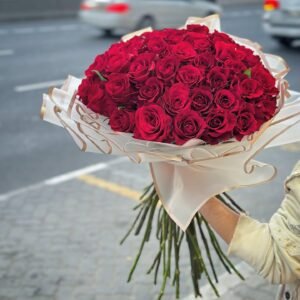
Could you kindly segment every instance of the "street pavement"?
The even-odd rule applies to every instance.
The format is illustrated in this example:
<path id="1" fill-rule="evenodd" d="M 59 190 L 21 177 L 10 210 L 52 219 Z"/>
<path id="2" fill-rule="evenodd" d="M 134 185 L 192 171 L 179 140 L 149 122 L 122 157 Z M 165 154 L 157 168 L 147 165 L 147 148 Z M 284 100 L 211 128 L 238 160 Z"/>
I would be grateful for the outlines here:
<path id="1" fill-rule="evenodd" d="M 140 237 L 130 238 L 122 247 L 118 244 L 134 216 L 132 210 L 139 191 L 151 181 L 146 165 L 137 165 L 116 157 L 81 153 L 66 132 L 39 119 L 42 92 L 52 85 L 56 85 L 68 75 L 83 76 L 83 71 L 91 62 L 96 54 L 103 51 L 119 37 L 105 38 L 96 30 L 71 19 L 54 20 L 7 23 L 0 24 L 0 99 L 1 103 L 0 118 L 0 134 L 1 138 L 0 159 L 1 178 L 0 183 L 0 300 L 42 300 L 137 299 L 154 300 L 159 291 L 159 286 L 152 287 L 152 277 L 144 274 L 158 248 L 153 240 L 147 246 L 132 283 L 126 284 L 127 275 L 140 241 Z M 283 195 L 282 183 L 299 157 L 300 145 L 296 144 L 284 148 L 267 150 L 259 156 L 259 160 L 275 164 L 279 173 L 273 182 L 254 188 L 241 189 L 232 193 L 235 198 L 252 216 L 266 222 L 279 205 Z M 262 32 L 260 7 L 254 6 L 226 8 L 222 22 L 223 29 L 233 34 L 252 39 L 262 44 L 265 51 L 283 56 L 292 68 L 288 78 L 293 89 L 299 89 L 300 68 L 299 47 L 283 49 Z M 217 268 L 222 277 L 219 287 L 222 299 L 273 299 L 277 289 L 257 276 L 250 267 L 233 258 L 235 263 L 248 280 L 242 282 L 233 275 L 226 275 L 219 264 Z M 185 250 L 182 254 L 182 299 L 190 300 L 192 291 L 188 257 Z M 204 299 L 214 299 L 204 279 L 202 283 Z M 167 288 L 166 299 L 175 299 L 172 289 Z"/>
<path id="2" fill-rule="evenodd" d="M 158 246 L 154 236 L 145 248 L 139 265 L 131 283 L 126 283 L 127 276 L 142 237 L 131 237 L 120 247 L 119 242 L 126 232 L 135 214 L 132 209 L 136 204 L 137 195 L 151 180 L 147 166 L 134 164 L 123 158 L 114 157 L 110 162 L 93 165 L 94 172 L 90 172 L 91 168 L 86 168 L 58 176 L 14 192 L 0 196 L 0 300 L 115 300 L 119 299 L 130 300 L 155 300 L 160 288 L 152 285 L 152 276 L 145 274 L 155 256 Z M 270 300 L 275 298 L 276 286 L 270 285 L 261 278 L 248 266 L 233 257 L 233 261 L 247 280 L 242 282 L 236 275 L 228 275 L 218 262 L 216 269 L 220 277 L 219 291 L 222 299 L 231 300 L 245 299 L 250 300 Z M 281 164 L 270 160 L 279 167 L 280 175 L 275 182 L 250 191 L 242 190 L 234 193 L 235 199 L 247 210 L 251 209 L 251 214 L 256 217 L 266 216 L 266 206 L 276 208 L 280 203 L 283 187 L 280 183 L 286 174 L 280 168 Z M 185 242 L 181 256 L 181 300 L 193 300 L 190 278 L 189 259 Z M 206 281 L 200 280 L 204 299 L 216 299 Z M 289 169 L 296 160 L 298 155 L 281 149 L 277 153 L 277 160 L 288 155 L 292 159 L 288 163 Z M 176 299 L 173 290 L 168 286 L 165 299 Z M 271 151 L 267 150 L 261 159 L 266 160 Z M 222 244 L 225 252 L 227 246 Z M 213 259 L 218 261 L 214 254 Z"/>

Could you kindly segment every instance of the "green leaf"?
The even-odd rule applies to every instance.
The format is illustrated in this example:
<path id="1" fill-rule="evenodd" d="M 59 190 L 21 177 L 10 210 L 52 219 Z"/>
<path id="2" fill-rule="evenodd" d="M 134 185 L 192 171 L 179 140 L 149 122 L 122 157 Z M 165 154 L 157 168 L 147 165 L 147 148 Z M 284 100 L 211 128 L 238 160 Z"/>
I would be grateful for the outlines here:
<path id="1" fill-rule="evenodd" d="M 247 68 L 244 72 L 244 74 L 248 76 L 250 79 L 252 74 L 251 68 L 248 69 Z"/>
<path id="2" fill-rule="evenodd" d="M 103 81 L 107 81 L 107 79 L 103 77 L 103 75 L 97 70 L 92 70 L 92 72 L 96 73 L 102 82 Z"/>

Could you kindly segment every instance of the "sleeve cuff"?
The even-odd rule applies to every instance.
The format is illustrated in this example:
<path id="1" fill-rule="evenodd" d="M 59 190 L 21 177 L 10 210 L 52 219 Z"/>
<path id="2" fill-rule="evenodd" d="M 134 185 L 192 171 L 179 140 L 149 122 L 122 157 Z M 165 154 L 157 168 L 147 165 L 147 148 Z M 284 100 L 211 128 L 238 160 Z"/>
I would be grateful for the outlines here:
<path id="1" fill-rule="evenodd" d="M 266 243 L 268 239 L 264 240 L 263 239 L 270 236 L 269 235 L 267 224 L 261 223 L 245 214 L 241 214 L 237 224 L 231 241 L 228 247 L 227 251 L 227 255 L 235 255 L 245 260 L 247 260 L 252 256 L 255 251 L 255 246 L 257 243 L 261 243 L 261 248 L 265 242 Z"/>
<path id="2" fill-rule="evenodd" d="M 243 213 L 241 214 L 240 215 L 237 224 L 234 231 L 233 236 L 228 247 L 227 251 L 227 255 L 234 255 L 236 251 L 236 250 L 239 246 L 239 237 L 240 237 L 242 233 L 241 231 L 244 226 L 243 223 L 245 223 L 245 219 L 247 218 L 247 215 Z"/>

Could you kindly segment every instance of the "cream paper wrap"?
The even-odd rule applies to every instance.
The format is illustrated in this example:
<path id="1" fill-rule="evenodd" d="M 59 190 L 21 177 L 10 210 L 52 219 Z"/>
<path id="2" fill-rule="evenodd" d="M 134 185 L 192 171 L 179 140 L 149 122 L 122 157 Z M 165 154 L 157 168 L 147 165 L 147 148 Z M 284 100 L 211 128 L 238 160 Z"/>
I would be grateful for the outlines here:
<path id="1" fill-rule="evenodd" d="M 286 90 L 288 85 L 284 78 L 288 71 L 286 63 L 279 57 L 261 52 L 261 47 L 251 41 L 231 36 L 239 43 L 251 49 L 262 58 L 264 64 L 276 78 L 280 94 L 278 98 L 278 112 L 274 118 L 262 126 L 259 132 L 245 138 L 240 142 L 233 140 L 217 145 L 208 145 L 199 140 L 191 140 L 182 146 L 134 139 L 130 133 L 114 132 L 108 124 L 108 119 L 89 110 L 76 96 L 77 90 L 82 80 L 69 76 L 60 90 L 55 88 L 48 94 L 44 94 L 41 115 L 44 120 L 65 128 L 73 138 L 82 151 L 118 155 L 126 155 L 134 162 L 139 163 L 146 162 L 150 163 L 151 172 L 158 193 L 166 211 L 182 230 L 186 230 L 194 215 L 209 198 L 222 192 L 241 187 L 254 185 L 271 180 L 277 174 L 274 166 L 253 160 L 256 154 L 265 148 L 277 146 L 300 141 L 300 94 Z M 200 24 L 207 25 L 212 33 L 215 29 L 220 30 L 220 21 L 217 14 L 206 18 L 189 18 L 185 24 Z M 141 34 L 146 31 L 151 31 L 151 27 L 122 37 L 125 41 L 136 35 Z"/>

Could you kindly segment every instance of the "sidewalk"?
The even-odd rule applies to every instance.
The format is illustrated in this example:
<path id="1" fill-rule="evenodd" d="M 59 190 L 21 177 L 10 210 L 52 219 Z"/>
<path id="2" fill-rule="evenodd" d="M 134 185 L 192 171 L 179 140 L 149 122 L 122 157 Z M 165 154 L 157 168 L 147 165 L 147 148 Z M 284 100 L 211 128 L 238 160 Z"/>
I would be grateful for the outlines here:
<path id="1" fill-rule="evenodd" d="M 140 191 L 150 180 L 148 168 L 125 161 L 110 161 L 105 165 L 94 168 L 97 172 L 84 175 L 78 173 L 60 177 L 16 192 L 0 198 L 0 300 L 132 300 L 139 299 L 148 300 L 156 299 L 160 286 L 152 286 L 152 275 L 145 275 L 145 271 L 151 263 L 157 246 L 154 240 L 145 248 L 141 261 L 131 284 L 126 283 L 128 272 L 138 248 L 140 238 L 130 238 L 122 247 L 118 244 L 134 216 L 132 209 L 135 203 L 132 199 L 137 197 L 135 191 Z M 222 275 L 219 289 L 222 295 L 220 299 L 267 300 L 275 299 L 276 287 L 269 285 L 260 278 L 246 265 L 235 260 L 247 280 L 243 283 L 233 275 Z M 185 300 L 192 300 L 192 288 L 189 277 L 189 258 L 183 251 L 181 260 L 182 276 L 181 296 Z M 204 281 L 202 282 L 204 299 L 215 299 Z M 165 299 L 175 299 L 172 289 L 168 288 Z M 129 189 L 113 186 L 110 182 L 116 183 Z M 219 268 L 219 274 L 225 272 Z"/>

